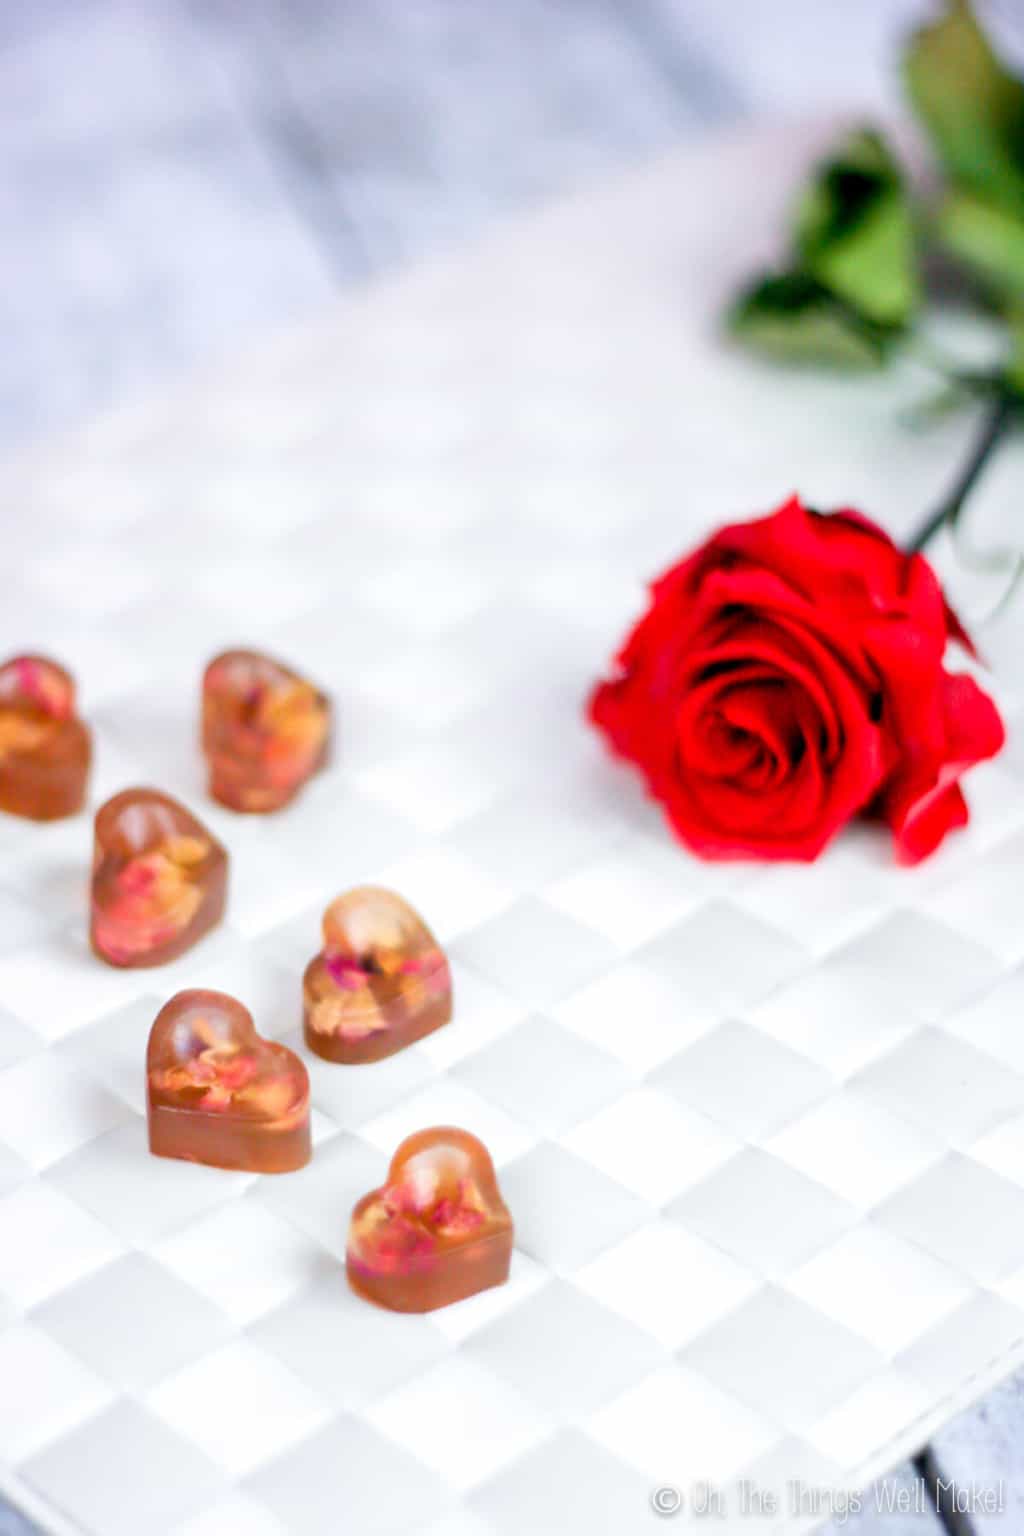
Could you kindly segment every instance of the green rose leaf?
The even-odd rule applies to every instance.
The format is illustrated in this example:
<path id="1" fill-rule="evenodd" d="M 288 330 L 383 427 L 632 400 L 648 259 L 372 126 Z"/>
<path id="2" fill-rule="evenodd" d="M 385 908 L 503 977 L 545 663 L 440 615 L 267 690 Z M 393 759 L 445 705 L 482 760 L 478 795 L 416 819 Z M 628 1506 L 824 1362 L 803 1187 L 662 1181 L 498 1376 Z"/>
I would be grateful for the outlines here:
<path id="1" fill-rule="evenodd" d="M 1024 406 L 1024 307 L 1010 315 L 1010 353 L 1005 375 L 1009 389 L 1017 396 Z"/>
<path id="2" fill-rule="evenodd" d="M 966 190 L 1024 216 L 1024 85 L 1001 64 L 966 0 L 952 0 L 945 15 L 913 36 L 904 56 L 904 73 L 909 94 L 950 178 Z"/>
<path id="3" fill-rule="evenodd" d="M 749 346 L 781 360 L 796 363 L 823 363 L 834 367 L 869 369 L 882 365 L 890 334 L 846 306 L 815 279 L 801 272 L 764 276 L 753 283 L 736 301 L 728 317 L 731 332 Z"/>
<path id="4" fill-rule="evenodd" d="M 801 196 L 796 212 L 790 264 L 780 272 L 762 276 L 738 298 L 729 315 L 732 332 L 747 344 L 783 360 L 851 368 L 878 367 L 891 344 L 909 324 L 919 297 L 912 216 L 899 166 L 878 133 L 862 129 L 845 140 L 835 154 L 816 167 L 812 180 Z"/>
<path id="5" fill-rule="evenodd" d="M 1024 85 L 1001 63 L 965 0 L 952 0 L 945 17 L 914 35 L 905 55 L 904 70 L 911 99 L 933 142 L 953 187 L 940 208 L 935 229 L 941 242 L 1002 303 L 1018 301 L 1024 293 Z"/>
<path id="6" fill-rule="evenodd" d="M 881 137 L 876 132 L 862 131 L 851 136 L 833 158 L 821 165 L 799 204 L 796 221 L 795 244 L 800 268 L 864 317 L 883 326 L 906 326 L 919 299 L 919 283 L 915 261 L 913 220 L 900 169 Z"/>
<path id="7" fill-rule="evenodd" d="M 1005 207 L 965 191 L 954 191 L 946 198 L 937 215 L 937 231 L 943 243 L 953 255 L 974 271 L 987 288 L 1004 297 L 1024 301 L 1024 219 Z"/>

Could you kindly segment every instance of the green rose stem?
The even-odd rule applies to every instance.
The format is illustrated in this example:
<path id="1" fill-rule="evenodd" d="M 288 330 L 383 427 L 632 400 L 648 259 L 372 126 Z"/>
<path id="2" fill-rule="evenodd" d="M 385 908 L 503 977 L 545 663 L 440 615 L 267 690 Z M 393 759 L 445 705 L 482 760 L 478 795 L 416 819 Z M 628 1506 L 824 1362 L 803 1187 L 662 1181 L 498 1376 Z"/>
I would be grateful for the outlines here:
<path id="1" fill-rule="evenodd" d="M 944 526 L 955 527 L 971 492 L 997 447 L 1006 436 L 1016 414 L 1017 401 L 1003 393 L 991 406 L 983 419 L 980 432 L 962 472 L 948 496 L 926 520 L 907 546 L 909 553 L 919 553 Z"/>

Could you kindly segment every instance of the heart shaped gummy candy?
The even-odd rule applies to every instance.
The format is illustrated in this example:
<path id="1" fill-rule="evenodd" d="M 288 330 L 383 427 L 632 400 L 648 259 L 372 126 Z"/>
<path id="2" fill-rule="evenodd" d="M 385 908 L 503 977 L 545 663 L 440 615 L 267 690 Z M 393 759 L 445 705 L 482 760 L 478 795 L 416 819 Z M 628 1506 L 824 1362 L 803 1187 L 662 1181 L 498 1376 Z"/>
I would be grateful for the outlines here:
<path id="1" fill-rule="evenodd" d="M 226 903 L 227 852 L 186 808 L 158 790 L 139 788 L 124 791 L 102 805 L 96 816 L 91 899 L 91 943 L 96 954 L 112 966 L 127 967 L 157 966 L 180 955 L 221 920 Z"/>
<path id="2" fill-rule="evenodd" d="M 152 1026 L 147 1051 L 147 1103 L 150 1149 L 156 1155 L 257 1172 L 284 1172 L 303 1167 L 310 1159 L 309 1080 L 305 1066 L 291 1050 L 257 1035 L 250 1012 L 236 999 L 217 991 L 191 990 L 179 992 L 161 1010 Z"/>
<path id="3" fill-rule="evenodd" d="M 18 656 L 0 666 L 0 810 L 35 820 L 52 820 L 75 814 L 84 802 L 91 758 L 90 732 L 75 712 L 75 684 L 69 673 L 56 663 L 40 656 Z"/>
<path id="4" fill-rule="evenodd" d="M 353 1211 L 348 1238 L 346 1263 L 349 1283 L 358 1294 L 392 1310 L 407 1312 L 429 1311 L 504 1282 L 508 1277 L 513 1241 L 512 1221 L 500 1194 L 491 1158 L 481 1141 L 462 1129 L 440 1127 L 417 1132 L 401 1143 L 390 1164 L 386 1185 L 361 1198 Z"/>
<path id="5" fill-rule="evenodd" d="M 202 741 L 209 768 L 210 795 L 228 807 L 241 812 L 271 812 L 286 804 L 328 757 L 331 707 L 326 696 L 286 665 L 253 650 L 232 650 L 215 657 L 205 669 L 202 694 Z"/>
<path id="6" fill-rule="evenodd" d="M 445 955 L 421 918 L 401 897 L 380 887 L 358 887 L 338 898 L 327 908 L 323 920 L 324 950 L 309 963 L 303 981 L 305 1043 L 318 1055 L 335 1062 L 364 1064 L 390 1055 L 448 1022 L 452 1012 L 451 978 Z"/>

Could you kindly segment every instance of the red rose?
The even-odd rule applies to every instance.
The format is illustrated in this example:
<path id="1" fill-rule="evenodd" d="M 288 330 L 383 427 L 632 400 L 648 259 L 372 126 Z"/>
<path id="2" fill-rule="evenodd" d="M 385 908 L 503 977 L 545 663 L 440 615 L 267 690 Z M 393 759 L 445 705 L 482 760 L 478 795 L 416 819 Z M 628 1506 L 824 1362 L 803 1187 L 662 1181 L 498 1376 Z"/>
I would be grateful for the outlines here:
<path id="1" fill-rule="evenodd" d="M 594 689 L 589 714 L 617 752 L 637 765 L 681 838 L 701 856 L 811 860 L 856 813 L 879 814 L 893 828 L 899 858 L 912 863 L 931 853 L 949 830 L 969 819 L 958 778 L 973 764 L 998 752 L 1005 738 L 994 703 L 966 675 L 949 675 L 941 665 L 948 637 L 971 643 L 946 603 L 936 575 L 923 556 L 904 554 L 882 530 L 852 510 L 825 515 L 806 510 L 796 497 L 767 518 L 726 527 L 652 585 L 650 606 L 617 655 L 617 675 Z"/>

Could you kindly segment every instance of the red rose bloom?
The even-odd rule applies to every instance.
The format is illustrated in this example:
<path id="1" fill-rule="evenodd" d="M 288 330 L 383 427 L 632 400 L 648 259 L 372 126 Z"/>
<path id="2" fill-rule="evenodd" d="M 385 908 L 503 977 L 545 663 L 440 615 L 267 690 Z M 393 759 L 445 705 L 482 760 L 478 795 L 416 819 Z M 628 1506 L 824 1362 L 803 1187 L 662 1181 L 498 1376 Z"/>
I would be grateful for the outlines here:
<path id="1" fill-rule="evenodd" d="M 594 689 L 589 714 L 617 752 L 638 766 L 680 838 L 702 856 L 812 860 L 856 813 L 879 815 L 893 828 L 899 858 L 913 863 L 933 852 L 948 831 L 969 819 L 958 779 L 973 764 L 998 753 L 1005 737 L 994 702 L 967 676 L 948 674 L 941 663 L 950 636 L 971 647 L 926 559 L 900 551 L 885 532 L 853 510 L 818 515 L 794 498 L 769 517 L 724 528 L 652 585 L 650 606 L 617 655 L 617 674 Z"/>

